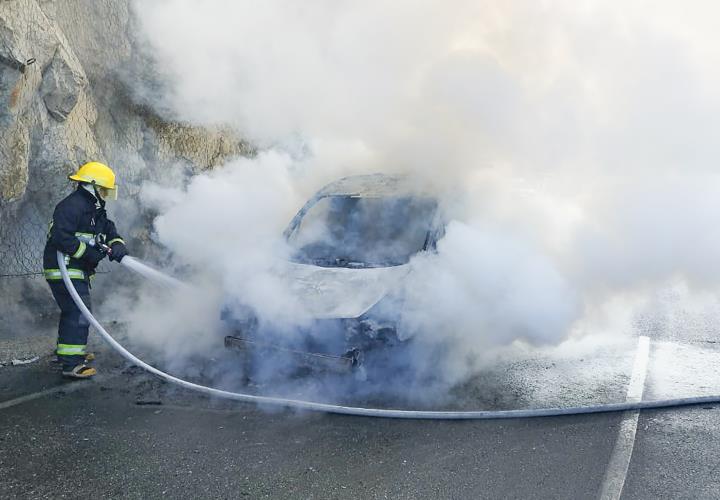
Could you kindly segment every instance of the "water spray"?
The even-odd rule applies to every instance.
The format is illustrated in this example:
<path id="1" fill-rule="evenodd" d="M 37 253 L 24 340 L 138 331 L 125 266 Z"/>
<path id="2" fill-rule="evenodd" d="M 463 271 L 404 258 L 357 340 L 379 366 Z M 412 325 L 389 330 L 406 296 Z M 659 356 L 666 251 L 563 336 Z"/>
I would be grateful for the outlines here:
<path id="1" fill-rule="evenodd" d="M 244 402 L 337 414 L 372 417 L 404 419 L 448 420 L 480 420 L 543 417 L 603 413 L 676 407 L 683 406 L 720 403 L 720 395 L 659 400 L 616 403 L 574 407 L 506 410 L 449 411 L 405 410 L 355 407 L 227 391 L 198 384 L 184 380 L 164 372 L 141 360 L 127 350 L 113 338 L 95 318 L 82 300 L 69 277 L 62 252 L 57 251 L 58 265 L 64 282 L 73 300 L 89 323 L 95 327 L 105 341 L 124 358 L 133 364 L 166 381 L 179 386 L 214 397 Z M 126 255 L 120 263 L 126 267 L 165 284 L 183 286 L 187 285 L 141 263 L 132 257 Z"/>
<path id="2" fill-rule="evenodd" d="M 188 285 L 151 267 L 144 264 L 130 256 L 125 256 L 121 262 L 125 267 L 142 276 L 161 285 L 176 289 L 189 289 Z"/>

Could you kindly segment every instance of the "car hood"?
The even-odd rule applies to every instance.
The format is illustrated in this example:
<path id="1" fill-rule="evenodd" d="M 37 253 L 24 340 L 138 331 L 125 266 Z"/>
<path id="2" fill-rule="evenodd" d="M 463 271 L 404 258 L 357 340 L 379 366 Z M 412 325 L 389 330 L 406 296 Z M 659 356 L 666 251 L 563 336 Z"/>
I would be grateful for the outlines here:
<path id="1" fill-rule="evenodd" d="M 409 273 L 409 265 L 378 268 L 351 269 L 347 268 L 331 268 L 293 263 L 289 263 L 283 267 L 282 279 L 287 281 L 288 288 L 308 314 L 316 318 L 357 318 L 366 312 L 400 284 L 402 279 Z"/>

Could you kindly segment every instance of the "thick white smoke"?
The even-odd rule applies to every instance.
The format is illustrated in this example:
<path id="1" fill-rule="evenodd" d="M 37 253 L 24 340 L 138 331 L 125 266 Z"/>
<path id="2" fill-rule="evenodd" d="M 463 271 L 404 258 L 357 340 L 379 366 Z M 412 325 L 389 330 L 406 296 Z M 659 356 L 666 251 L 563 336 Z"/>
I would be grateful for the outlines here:
<path id="1" fill-rule="evenodd" d="M 216 172 L 193 179 L 186 190 L 146 189 L 145 199 L 163 213 L 156 221 L 157 238 L 183 262 L 207 270 L 208 282 L 285 322 L 303 316 L 286 291 L 265 272 L 285 255 L 278 236 L 289 219 L 315 189 L 343 175 L 378 171 L 410 173 L 435 187 L 453 221 L 437 255 L 415 259 L 406 324 L 410 333 L 428 341 L 434 334 L 453 341 L 455 350 L 481 355 L 488 347 L 521 339 L 540 343 L 555 342 L 618 317 L 618 302 L 626 304 L 624 315 L 643 291 L 678 279 L 713 290 L 719 282 L 713 261 L 720 251 L 714 220 L 720 209 L 720 177 L 715 173 L 720 144 L 715 138 L 720 122 L 720 51 L 713 22 L 720 10 L 713 2 L 585 1 L 368 1 L 266 2 L 166 0 L 135 5 L 144 33 L 167 81 L 164 105 L 185 121 L 204 124 L 230 123 L 262 148 L 258 158 L 235 161 Z"/>

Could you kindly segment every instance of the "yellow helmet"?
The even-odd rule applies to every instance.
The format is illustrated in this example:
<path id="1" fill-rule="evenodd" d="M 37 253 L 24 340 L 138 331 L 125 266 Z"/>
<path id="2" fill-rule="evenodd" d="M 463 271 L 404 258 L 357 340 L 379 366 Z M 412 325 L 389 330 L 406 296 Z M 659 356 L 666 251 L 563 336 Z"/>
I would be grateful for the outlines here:
<path id="1" fill-rule="evenodd" d="M 117 186 L 115 182 L 115 174 L 107 165 L 97 162 L 90 162 L 83 165 L 73 174 L 67 177 L 71 180 L 95 185 L 100 188 L 104 188 L 113 192 L 114 197 L 117 198 Z"/>

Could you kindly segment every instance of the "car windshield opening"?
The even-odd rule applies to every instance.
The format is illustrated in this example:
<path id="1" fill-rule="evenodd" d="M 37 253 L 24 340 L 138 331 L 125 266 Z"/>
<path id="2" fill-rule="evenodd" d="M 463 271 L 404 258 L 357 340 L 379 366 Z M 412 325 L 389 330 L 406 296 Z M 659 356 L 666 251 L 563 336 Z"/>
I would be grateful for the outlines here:
<path id="1" fill-rule="evenodd" d="M 434 199 L 419 197 L 360 197 L 343 195 L 323 197 L 309 208 L 289 238 L 289 242 L 295 250 L 294 261 L 328 267 L 381 267 L 406 264 L 411 257 L 425 247 L 437 205 Z"/>

